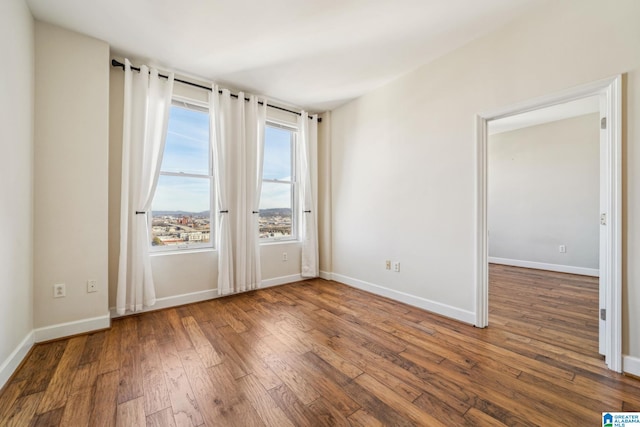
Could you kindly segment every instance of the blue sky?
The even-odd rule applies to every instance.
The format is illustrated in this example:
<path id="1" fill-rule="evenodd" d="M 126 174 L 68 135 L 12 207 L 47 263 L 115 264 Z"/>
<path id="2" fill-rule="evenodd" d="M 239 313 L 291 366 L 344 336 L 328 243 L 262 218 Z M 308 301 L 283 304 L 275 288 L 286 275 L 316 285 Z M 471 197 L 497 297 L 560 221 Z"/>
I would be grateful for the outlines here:
<path id="1" fill-rule="evenodd" d="M 292 163 L 291 160 L 291 151 L 290 147 L 291 133 L 289 130 L 267 126 L 265 132 L 265 141 L 263 179 L 269 179 L 290 180 L 292 175 L 291 170 Z"/>
<path id="2" fill-rule="evenodd" d="M 173 172 L 179 172 L 199 174 L 208 174 L 209 166 L 208 146 L 209 142 L 209 118 L 208 113 L 172 106 L 168 127 L 166 143 L 162 166 L 162 171 Z"/>
<path id="3" fill-rule="evenodd" d="M 209 121 L 207 113 L 172 106 L 168 125 L 167 136 L 161 170 L 169 172 L 207 175 L 209 168 L 208 142 L 209 136 Z M 151 210 L 200 212 L 209 210 L 210 190 L 210 181 L 206 179 L 160 175 Z"/>
<path id="4" fill-rule="evenodd" d="M 291 132 L 284 129 L 267 126 L 265 132 L 265 141 L 264 160 L 263 179 L 291 180 L 292 175 L 291 146 Z M 290 192 L 291 186 L 275 183 L 263 182 L 262 195 L 260 202 L 260 209 L 279 208 L 291 208 L 291 196 Z"/>
<path id="5" fill-rule="evenodd" d="M 207 113 L 172 106 L 162 167 L 163 171 L 178 173 L 197 174 L 208 174 L 209 166 L 208 146 L 209 142 L 209 121 Z M 180 210 L 191 212 L 201 212 L 209 209 L 209 180 L 196 178 L 167 176 L 160 175 L 152 209 L 166 211 Z M 291 170 L 290 131 L 278 128 L 266 127 L 265 138 L 265 167 L 263 173 L 265 179 L 289 180 L 292 175 Z M 289 186 L 275 183 L 264 183 L 260 209 L 291 207 Z"/>

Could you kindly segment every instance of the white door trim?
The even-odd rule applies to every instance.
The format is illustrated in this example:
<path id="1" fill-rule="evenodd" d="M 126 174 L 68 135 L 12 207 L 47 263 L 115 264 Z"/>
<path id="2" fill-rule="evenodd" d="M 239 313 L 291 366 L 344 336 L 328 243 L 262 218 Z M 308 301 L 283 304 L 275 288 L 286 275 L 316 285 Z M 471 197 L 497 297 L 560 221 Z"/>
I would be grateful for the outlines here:
<path id="1" fill-rule="evenodd" d="M 622 371 L 621 323 L 622 289 L 621 279 L 622 247 L 622 220 L 621 202 L 622 198 L 621 185 L 622 181 L 621 162 L 621 75 L 573 88 L 549 95 L 477 115 L 476 120 L 477 141 L 476 146 L 477 163 L 476 184 L 476 287 L 475 301 L 476 315 L 475 327 L 486 327 L 488 323 L 488 255 L 487 200 L 487 177 L 488 171 L 487 160 L 488 146 L 487 125 L 489 121 L 561 103 L 599 94 L 605 94 L 607 99 L 607 147 L 609 174 L 607 201 L 607 225 L 606 264 L 604 269 L 606 286 L 606 307 L 607 319 L 606 324 L 605 361 L 609 369 L 618 372 Z"/>

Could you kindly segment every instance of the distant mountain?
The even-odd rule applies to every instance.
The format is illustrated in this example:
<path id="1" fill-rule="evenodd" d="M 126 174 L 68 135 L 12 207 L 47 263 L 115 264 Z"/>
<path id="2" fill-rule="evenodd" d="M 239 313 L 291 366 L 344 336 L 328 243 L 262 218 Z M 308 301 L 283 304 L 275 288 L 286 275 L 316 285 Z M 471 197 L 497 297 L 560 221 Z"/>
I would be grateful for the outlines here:
<path id="1" fill-rule="evenodd" d="M 184 216 L 189 217 L 193 216 L 194 217 L 209 217 L 209 211 L 196 212 L 176 211 L 164 211 L 158 210 L 153 212 L 153 216 L 165 216 L 182 217 Z"/>
<path id="2" fill-rule="evenodd" d="M 260 212 L 260 217 L 270 217 L 274 216 L 289 217 L 291 216 L 291 209 L 289 208 L 274 208 L 270 209 L 261 209 Z"/>
<path id="3" fill-rule="evenodd" d="M 156 217 L 161 216 L 184 217 L 184 216 L 189 217 L 209 217 L 209 211 L 196 212 L 178 211 L 166 211 L 158 210 L 153 212 L 153 216 Z M 261 209 L 259 215 L 262 217 L 269 217 L 273 216 L 290 217 L 291 215 L 291 208 L 272 208 L 270 209 Z"/>

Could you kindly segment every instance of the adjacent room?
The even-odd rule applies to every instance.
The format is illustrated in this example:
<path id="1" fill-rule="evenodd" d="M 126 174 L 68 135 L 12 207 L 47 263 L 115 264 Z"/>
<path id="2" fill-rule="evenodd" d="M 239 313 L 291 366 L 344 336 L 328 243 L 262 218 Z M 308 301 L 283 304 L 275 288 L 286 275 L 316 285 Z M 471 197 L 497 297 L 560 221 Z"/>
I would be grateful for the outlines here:
<path id="1" fill-rule="evenodd" d="M 352 425 L 577 425 L 599 425 L 607 414 L 640 412 L 640 264 L 640 72 L 640 2 L 633 0 L 425 0 L 310 2 L 151 1 L 5 0 L 0 3 L 0 45 L 6 61 L 0 72 L 0 143 L 6 160 L 0 172 L 0 206 L 4 241 L 0 261 L 0 425 L 176 425 Z"/>
<path id="2" fill-rule="evenodd" d="M 606 352 L 599 350 L 599 297 L 600 229 L 601 153 L 601 147 L 600 97 L 593 96 L 534 110 L 490 122 L 488 132 L 488 214 L 490 278 L 490 323 L 516 323 L 527 330 L 526 334 L 535 340 L 562 347 L 568 352 L 597 359 Z M 602 255 L 608 251 L 603 246 Z"/>

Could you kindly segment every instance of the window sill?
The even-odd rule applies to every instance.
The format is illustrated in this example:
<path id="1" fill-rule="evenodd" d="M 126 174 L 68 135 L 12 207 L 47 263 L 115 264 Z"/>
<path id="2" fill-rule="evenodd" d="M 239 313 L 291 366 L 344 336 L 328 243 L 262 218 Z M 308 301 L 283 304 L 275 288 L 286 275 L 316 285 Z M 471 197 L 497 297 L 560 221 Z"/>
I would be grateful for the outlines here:
<path id="1" fill-rule="evenodd" d="M 151 257 L 171 255 L 190 254 L 198 253 L 217 252 L 216 248 L 196 248 L 190 249 L 186 248 L 184 249 L 171 250 L 159 251 L 150 251 L 149 253 Z"/>
<path id="2" fill-rule="evenodd" d="M 291 239 L 293 240 L 272 240 L 268 241 L 260 242 L 260 246 L 280 245 L 291 244 L 300 244 L 301 242 L 302 241 L 295 239 Z"/>

